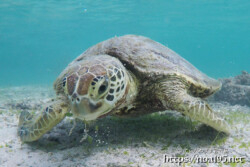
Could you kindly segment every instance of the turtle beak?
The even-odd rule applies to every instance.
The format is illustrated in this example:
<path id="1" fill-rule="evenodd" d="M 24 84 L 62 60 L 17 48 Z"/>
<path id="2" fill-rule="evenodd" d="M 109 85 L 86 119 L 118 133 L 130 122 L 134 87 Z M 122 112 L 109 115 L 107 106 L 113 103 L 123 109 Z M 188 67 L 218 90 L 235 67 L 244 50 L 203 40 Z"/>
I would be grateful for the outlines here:
<path id="1" fill-rule="evenodd" d="M 96 104 L 92 102 L 87 98 L 83 98 L 77 103 L 73 103 L 72 106 L 72 111 L 75 116 L 76 117 L 80 119 L 86 120 L 87 117 L 89 121 L 89 117 L 90 117 L 94 116 L 90 119 L 97 119 L 95 118 L 94 117 L 96 117 L 97 113 L 97 112 L 102 105 L 102 102 L 97 102 Z"/>

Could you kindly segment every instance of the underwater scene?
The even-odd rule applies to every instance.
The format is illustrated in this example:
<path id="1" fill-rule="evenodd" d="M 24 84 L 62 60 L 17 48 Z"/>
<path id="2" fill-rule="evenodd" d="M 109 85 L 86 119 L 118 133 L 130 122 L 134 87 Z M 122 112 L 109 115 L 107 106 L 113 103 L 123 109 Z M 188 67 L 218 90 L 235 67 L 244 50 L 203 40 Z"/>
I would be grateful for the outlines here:
<path id="1" fill-rule="evenodd" d="M 186 166 L 195 167 L 240 166 L 245 167 L 250 166 L 250 35 L 250 0 L 220 0 L 105 0 L 46 0 L 42 1 L 20 0 L 0 0 L 0 167 L 7 167 L 121 167 L 165 167 Z"/>

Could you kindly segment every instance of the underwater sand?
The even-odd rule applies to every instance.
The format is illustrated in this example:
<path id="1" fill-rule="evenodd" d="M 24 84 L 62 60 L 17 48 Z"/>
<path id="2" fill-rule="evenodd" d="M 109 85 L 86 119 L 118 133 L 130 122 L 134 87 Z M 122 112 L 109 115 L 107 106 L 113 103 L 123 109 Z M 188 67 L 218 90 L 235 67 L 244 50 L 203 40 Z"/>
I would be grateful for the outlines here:
<path id="1" fill-rule="evenodd" d="M 190 157 L 197 155 L 208 157 L 223 155 L 242 157 L 247 161 L 242 166 L 250 166 L 250 153 L 249 149 L 250 145 L 250 108 L 246 106 L 234 105 L 230 105 L 227 103 L 210 102 L 215 111 L 225 115 L 229 122 L 238 129 L 236 133 L 229 136 L 219 133 L 211 128 L 189 119 L 176 112 L 169 111 L 131 119 L 121 119 L 113 117 L 107 117 L 91 123 L 89 126 L 89 136 L 85 141 L 80 142 L 84 134 L 84 123 L 77 120 L 77 124 L 70 137 L 68 134 L 73 125 L 73 119 L 69 116 L 49 132 L 36 142 L 26 144 L 22 144 L 17 135 L 18 114 L 23 110 L 40 112 L 42 105 L 55 95 L 51 87 L 25 86 L 20 87 L 0 88 L 0 166 L 6 166 L 10 167 L 19 166 L 47 167 L 52 166 L 64 167 L 73 166 L 175 166 L 178 164 L 165 164 L 163 155 L 172 156 L 181 156 Z M 207 166 L 207 163 L 202 164 L 194 163 L 185 165 L 189 166 Z M 209 166 L 218 166 L 218 164 L 209 164 Z"/>

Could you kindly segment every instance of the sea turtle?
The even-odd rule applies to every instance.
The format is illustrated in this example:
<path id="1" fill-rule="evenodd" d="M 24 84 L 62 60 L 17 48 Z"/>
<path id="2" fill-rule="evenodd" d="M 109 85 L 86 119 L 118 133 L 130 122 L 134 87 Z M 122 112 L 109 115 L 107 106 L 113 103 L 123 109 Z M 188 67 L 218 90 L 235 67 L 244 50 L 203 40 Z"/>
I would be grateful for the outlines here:
<path id="1" fill-rule="evenodd" d="M 222 83 L 209 77 L 201 72 L 183 58 L 169 48 L 146 37 L 133 35 L 127 35 L 119 37 L 115 37 L 94 45 L 83 53 L 71 63 L 68 66 L 59 76 L 54 83 L 54 88 L 58 97 L 45 106 L 42 112 L 35 116 L 26 111 L 22 112 L 19 118 L 19 123 L 18 134 L 23 142 L 30 142 L 38 139 L 62 120 L 68 112 L 72 112 L 74 118 L 86 121 L 96 120 L 107 115 L 113 115 L 122 117 L 131 116 L 136 116 L 164 110 L 176 110 L 190 117 L 214 128 L 219 131 L 230 134 L 230 127 L 224 119 L 213 111 L 209 105 L 203 99 L 220 89 Z"/>

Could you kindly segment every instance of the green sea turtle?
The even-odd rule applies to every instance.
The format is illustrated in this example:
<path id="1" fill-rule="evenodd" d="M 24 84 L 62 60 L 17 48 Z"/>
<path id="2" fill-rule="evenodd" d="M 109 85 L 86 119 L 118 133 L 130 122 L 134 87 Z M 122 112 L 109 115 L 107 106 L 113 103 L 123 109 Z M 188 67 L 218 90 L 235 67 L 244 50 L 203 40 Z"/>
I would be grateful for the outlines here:
<path id="1" fill-rule="evenodd" d="M 190 117 L 214 128 L 219 131 L 230 133 L 230 127 L 224 119 L 215 113 L 211 108 L 203 99 L 220 89 L 222 83 L 209 77 L 201 72 L 175 52 L 163 45 L 143 36 L 129 35 L 119 37 L 115 37 L 97 44 L 87 50 L 72 62 L 68 66 L 59 76 L 54 83 L 54 88 L 58 97 L 53 100 L 46 106 L 42 112 L 37 115 L 33 115 L 24 110 L 19 117 L 19 123 L 18 134 L 23 142 L 30 142 L 38 139 L 62 120 L 68 112 L 72 112 L 74 117 L 85 121 L 94 120 L 107 115 L 124 116 L 136 116 L 164 110 L 176 110 Z"/>

